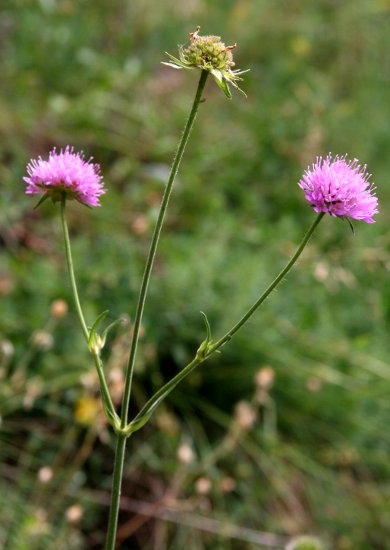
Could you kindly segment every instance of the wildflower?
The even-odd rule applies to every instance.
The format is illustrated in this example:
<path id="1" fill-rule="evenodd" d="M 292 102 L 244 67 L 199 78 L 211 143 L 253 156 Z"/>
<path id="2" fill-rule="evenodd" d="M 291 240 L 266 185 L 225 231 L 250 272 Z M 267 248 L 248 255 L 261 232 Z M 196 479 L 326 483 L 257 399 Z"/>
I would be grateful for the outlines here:
<path id="1" fill-rule="evenodd" d="M 317 157 L 316 163 L 309 167 L 298 184 L 305 192 L 305 198 L 309 201 L 316 212 L 327 212 L 334 217 L 346 217 L 364 221 L 368 223 L 376 223 L 372 218 L 378 212 L 378 200 L 374 192 L 374 187 L 369 181 L 370 176 L 366 171 L 366 165 L 360 166 L 357 160 L 350 161 L 345 157 L 335 156 L 333 160 L 330 153 L 326 158 Z"/>
<path id="2" fill-rule="evenodd" d="M 199 36 L 200 27 L 198 26 L 194 32 L 190 33 L 190 44 L 187 48 L 179 44 L 179 60 L 167 52 L 171 61 L 162 63 L 177 69 L 192 69 L 196 68 L 210 72 L 218 85 L 229 99 L 231 95 L 228 84 L 231 84 L 245 95 L 245 93 L 238 87 L 237 82 L 243 80 L 240 75 L 248 71 L 232 70 L 235 65 L 233 59 L 232 50 L 236 48 L 236 44 L 227 47 L 221 40 L 221 37 L 212 35 L 208 36 Z"/>
<path id="3" fill-rule="evenodd" d="M 93 206 L 100 206 L 99 196 L 105 193 L 99 165 L 91 163 L 92 159 L 85 161 L 82 153 L 75 153 L 73 147 L 66 146 L 65 150 L 61 149 L 58 154 L 55 148 L 50 152 L 48 160 L 44 160 L 40 157 L 36 160 L 31 160 L 27 167 L 28 177 L 23 178 L 27 184 L 26 193 L 31 195 L 38 194 L 43 195 L 38 205 L 50 197 L 54 202 L 61 201 L 63 196 L 70 200 L 74 199 L 86 205 Z"/>

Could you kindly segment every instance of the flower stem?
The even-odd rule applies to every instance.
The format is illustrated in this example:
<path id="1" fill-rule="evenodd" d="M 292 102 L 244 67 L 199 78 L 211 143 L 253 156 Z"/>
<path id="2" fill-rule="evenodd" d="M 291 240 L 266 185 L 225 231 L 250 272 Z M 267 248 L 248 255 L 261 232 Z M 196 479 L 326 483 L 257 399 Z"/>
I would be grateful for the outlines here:
<path id="1" fill-rule="evenodd" d="M 86 342 L 89 343 L 89 337 L 90 333 L 85 320 L 80 301 L 76 282 L 68 227 L 65 214 L 66 198 L 64 194 L 61 201 L 61 220 L 63 231 L 65 246 L 66 257 L 69 275 L 71 283 L 72 291 L 77 314 L 82 330 Z M 90 350 L 93 356 L 97 372 L 99 378 L 104 410 L 109 420 L 112 425 L 119 425 L 119 418 L 116 413 L 111 398 L 105 377 L 102 363 L 99 355 L 93 351 Z"/>
<path id="2" fill-rule="evenodd" d="M 128 425 L 127 430 L 129 434 L 139 429 L 150 417 L 153 412 L 161 402 L 177 385 L 182 380 L 187 376 L 201 363 L 207 359 L 227 342 L 231 339 L 234 334 L 243 326 L 292 268 L 300 256 L 311 236 L 325 214 L 321 212 L 315 219 L 305 234 L 295 253 L 286 265 L 253 305 L 235 325 L 223 336 L 218 341 L 213 344 L 209 345 L 205 353 L 202 357 L 197 356 L 174 377 L 157 391 L 149 400 L 135 417 Z"/>
<path id="3" fill-rule="evenodd" d="M 166 188 L 164 193 L 152 239 L 143 277 L 135 316 L 132 340 L 128 365 L 125 378 L 125 386 L 122 404 L 121 421 L 122 428 L 126 427 L 128 416 L 128 411 L 135 360 L 140 329 L 146 296 L 157 247 L 170 196 L 172 191 L 175 178 L 198 110 L 203 90 L 208 76 L 208 72 L 202 71 L 191 111 L 175 156 Z"/>
<path id="4" fill-rule="evenodd" d="M 64 237 L 66 257 L 68 269 L 76 311 L 84 336 L 88 344 L 89 336 L 89 331 L 86 324 L 82 310 L 79 298 L 75 276 L 72 256 L 70 240 L 68 226 L 66 220 L 65 214 L 66 196 L 64 195 L 61 201 L 61 219 Z"/>
<path id="5" fill-rule="evenodd" d="M 120 492 L 125 452 L 126 438 L 129 434 L 124 435 L 124 431 L 128 421 L 128 411 L 139 335 L 147 292 L 156 252 L 165 216 L 176 175 L 197 114 L 208 75 L 208 71 L 202 71 L 191 110 L 173 161 L 168 181 L 163 196 L 146 263 L 140 290 L 134 322 L 133 333 L 128 364 L 125 377 L 125 385 L 122 403 L 121 416 L 121 430 L 117 434 L 117 442 L 113 480 L 111 504 L 106 545 L 106 550 L 114 550 L 115 545 L 120 499 Z"/>
<path id="6" fill-rule="evenodd" d="M 221 338 L 217 342 L 210 346 L 207 355 L 207 357 L 223 346 L 226 342 L 230 340 L 235 333 L 241 328 L 260 306 L 291 269 L 298 259 L 314 231 L 320 222 L 324 215 L 322 211 L 315 219 L 305 234 L 295 253 L 290 260 L 259 298 L 240 320 Z"/>

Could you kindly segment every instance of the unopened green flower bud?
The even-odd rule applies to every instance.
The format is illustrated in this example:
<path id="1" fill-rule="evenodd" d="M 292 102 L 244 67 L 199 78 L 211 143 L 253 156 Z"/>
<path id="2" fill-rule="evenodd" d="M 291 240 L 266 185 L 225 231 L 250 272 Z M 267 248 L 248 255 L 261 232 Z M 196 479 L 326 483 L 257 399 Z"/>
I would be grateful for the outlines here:
<path id="1" fill-rule="evenodd" d="M 230 91 L 228 85 L 229 83 L 242 92 L 236 82 L 241 80 L 240 75 L 246 71 L 235 70 L 231 69 L 235 66 L 233 59 L 232 50 L 236 48 L 236 44 L 230 46 L 226 46 L 219 36 L 210 35 L 206 36 L 199 35 L 200 27 L 198 26 L 194 32 L 190 33 L 190 44 L 187 46 L 179 46 L 179 59 L 169 54 L 170 61 L 163 63 L 177 69 L 198 69 L 209 72 L 213 75 L 214 79 L 218 85 L 224 92 L 227 97 L 231 97 Z"/>
<path id="2" fill-rule="evenodd" d="M 190 34 L 191 44 L 186 48 L 181 47 L 180 51 L 182 60 L 187 63 L 204 70 L 210 71 L 214 69 L 221 70 L 228 70 L 236 64 L 233 61 L 232 50 L 236 47 L 236 43 L 232 46 L 227 46 L 221 41 L 221 37 L 212 35 L 208 36 L 199 36 L 199 26 L 196 31 Z"/>

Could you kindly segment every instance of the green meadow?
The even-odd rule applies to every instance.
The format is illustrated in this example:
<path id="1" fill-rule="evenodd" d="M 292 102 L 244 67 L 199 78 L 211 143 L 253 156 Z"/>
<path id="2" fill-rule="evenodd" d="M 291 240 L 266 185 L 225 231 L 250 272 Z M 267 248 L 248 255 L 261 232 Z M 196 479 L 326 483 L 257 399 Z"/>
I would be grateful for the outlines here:
<path id="1" fill-rule="evenodd" d="M 89 323 L 109 308 L 109 321 L 124 320 L 110 333 L 103 357 L 113 398 L 119 408 L 139 286 L 162 193 L 199 78 L 197 71 L 177 71 L 161 64 L 200 24 L 202 33 L 220 35 L 226 44 L 238 44 L 233 53 L 237 69 L 250 69 L 240 84 L 247 97 L 235 91 L 229 101 L 210 78 L 177 179 L 161 240 L 146 305 L 130 409 L 134 416 L 155 391 L 190 361 L 206 335 L 201 310 L 207 314 L 214 338 L 220 337 L 235 323 L 284 266 L 315 216 L 297 183 L 308 165 L 329 152 L 359 159 L 372 175 L 381 209 L 373 226 L 354 221 L 354 233 L 344 220 L 325 216 L 296 267 L 232 341 L 185 380 L 159 408 L 149 423 L 128 440 L 118 535 L 123 550 L 221 550 L 284 549 L 290 538 L 307 533 L 319 537 L 328 550 L 388 550 L 390 546 L 390 375 L 389 352 L 390 304 L 389 161 L 390 139 L 390 0 L 184 0 L 94 0 L 1 0 L 0 17 L 0 547 L 9 550 L 100 550 L 104 544 L 115 441 L 101 408 L 98 381 L 75 314 L 66 269 L 58 206 L 48 201 L 34 211 L 37 198 L 24 195 L 27 162 L 70 144 L 100 164 L 107 191 L 100 208 L 88 209 L 73 200 L 67 208 L 79 289 Z"/>

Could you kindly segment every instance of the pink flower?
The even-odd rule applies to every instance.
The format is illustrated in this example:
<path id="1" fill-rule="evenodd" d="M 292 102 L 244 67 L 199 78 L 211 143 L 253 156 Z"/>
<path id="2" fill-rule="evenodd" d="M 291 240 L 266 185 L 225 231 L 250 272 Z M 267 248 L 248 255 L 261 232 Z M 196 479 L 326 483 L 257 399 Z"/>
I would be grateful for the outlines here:
<path id="1" fill-rule="evenodd" d="M 370 175 L 366 173 L 366 165 L 361 167 L 356 159 L 352 161 L 347 160 L 346 156 L 342 157 L 336 155 L 333 160 L 330 153 L 326 158 L 318 157 L 315 164 L 308 168 L 298 184 L 305 192 L 305 198 L 309 201 L 316 212 L 329 212 L 332 216 L 347 217 L 371 223 L 376 223 L 372 218 L 378 212 L 378 200 L 374 192 L 374 187 L 369 181 Z"/>
<path id="2" fill-rule="evenodd" d="M 27 184 L 26 193 L 31 195 L 40 194 L 46 197 L 51 197 L 53 201 L 61 201 L 64 192 L 66 195 L 66 199 L 74 199 L 84 204 L 92 206 L 100 206 L 99 196 L 105 193 L 104 187 L 99 165 L 91 163 L 92 159 L 85 161 L 82 153 L 75 153 L 73 147 L 67 146 L 64 151 L 62 148 L 58 154 L 55 148 L 50 152 L 48 160 L 44 160 L 40 157 L 36 160 L 31 160 L 27 167 L 28 177 L 23 178 Z"/>

